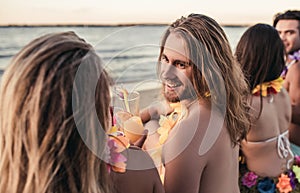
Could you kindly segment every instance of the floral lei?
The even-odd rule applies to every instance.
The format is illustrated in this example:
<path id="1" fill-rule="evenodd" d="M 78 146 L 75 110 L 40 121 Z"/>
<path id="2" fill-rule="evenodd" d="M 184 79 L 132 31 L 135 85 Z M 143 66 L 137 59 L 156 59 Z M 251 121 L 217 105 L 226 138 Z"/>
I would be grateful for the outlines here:
<path id="1" fill-rule="evenodd" d="M 263 83 L 258 85 L 252 90 L 252 94 L 256 96 L 263 95 L 261 96 L 265 97 L 272 93 L 274 94 L 279 93 L 283 86 L 283 81 L 284 81 L 282 77 L 280 77 L 272 81 Z"/>
<path id="2" fill-rule="evenodd" d="M 106 155 L 108 172 L 110 173 L 112 169 L 115 172 L 124 173 L 126 170 L 126 164 L 127 158 L 122 154 L 125 150 L 129 148 L 130 144 L 129 141 L 122 132 L 118 131 L 113 131 L 115 132 L 109 132 L 108 136 L 107 145 Z M 115 130 L 114 129 L 113 127 L 110 131 L 111 131 Z"/>
<path id="3" fill-rule="evenodd" d="M 160 115 L 160 118 L 159 123 L 160 127 L 158 128 L 157 133 L 160 135 L 159 140 L 160 145 L 163 145 L 168 137 L 169 133 L 177 122 L 183 118 L 187 116 L 187 108 L 179 102 L 177 103 L 173 103 L 169 105 L 174 109 L 174 110 L 171 114 L 166 116 L 162 115 Z"/>
<path id="4" fill-rule="evenodd" d="M 300 49 L 297 51 L 293 52 L 293 54 L 288 55 L 288 57 L 289 59 L 299 61 L 300 59 Z"/>
<path id="5" fill-rule="evenodd" d="M 148 151 L 151 157 L 154 161 L 158 168 L 158 171 L 162 182 L 164 182 L 164 170 L 162 166 L 162 146 L 165 142 L 167 139 L 170 132 L 177 122 L 187 116 L 187 107 L 179 102 L 177 103 L 171 103 L 170 106 L 175 110 L 169 115 L 160 115 L 159 124 L 160 127 L 156 130 L 159 135 L 159 140 L 152 151 Z"/>
<path id="6" fill-rule="evenodd" d="M 248 170 L 245 163 L 242 163 L 241 159 L 240 161 L 240 173 L 239 180 L 240 192 L 243 193 L 295 193 L 299 193 L 300 191 L 300 156 L 295 156 L 294 159 L 294 163 L 292 167 L 292 169 L 288 170 L 285 172 L 280 174 L 280 176 L 276 177 L 261 177 L 257 175 L 253 172 Z"/>
<path id="7" fill-rule="evenodd" d="M 289 62 L 287 62 L 283 71 L 281 74 L 281 75 L 284 79 L 287 73 L 289 68 L 295 63 L 300 60 L 300 49 L 297 51 L 293 52 L 293 54 L 289 54 L 288 57 L 289 60 L 292 60 Z"/>

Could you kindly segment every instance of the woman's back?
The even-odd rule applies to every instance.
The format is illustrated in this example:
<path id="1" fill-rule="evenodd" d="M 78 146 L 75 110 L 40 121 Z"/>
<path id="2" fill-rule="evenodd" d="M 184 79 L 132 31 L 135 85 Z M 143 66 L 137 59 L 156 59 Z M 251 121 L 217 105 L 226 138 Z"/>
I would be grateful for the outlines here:
<path id="1" fill-rule="evenodd" d="M 247 140 L 254 142 L 263 141 L 273 137 L 287 130 L 291 117 L 291 109 L 289 97 L 287 91 L 282 87 L 281 91 L 276 94 L 271 94 L 265 97 L 262 97 L 262 101 L 263 105 L 260 116 L 259 115 L 260 110 L 261 106 L 261 101 L 260 96 L 252 96 L 251 113 L 253 117 L 251 128 L 247 135 Z M 260 117 L 257 119 L 258 115 Z"/>
<path id="2" fill-rule="evenodd" d="M 277 176 L 288 168 L 293 163 L 289 160 L 293 160 L 293 156 L 289 149 L 288 132 L 288 126 L 291 119 L 291 109 L 289 97 L 287 92 L 283 87 L 280 92 L 276 94 L 271 94 L 265 97 L 262 97 L 262 101 L 263 105 L 259 116 L 261 105 L 261 100 L 260 96 L 252 96 L 252 107 L 251 111 L 253 114 L 252 126 L 247 136 L 247 140 L 243 140 L 241 146 L 246 159 L 248 169 L 261 176 Z"/>

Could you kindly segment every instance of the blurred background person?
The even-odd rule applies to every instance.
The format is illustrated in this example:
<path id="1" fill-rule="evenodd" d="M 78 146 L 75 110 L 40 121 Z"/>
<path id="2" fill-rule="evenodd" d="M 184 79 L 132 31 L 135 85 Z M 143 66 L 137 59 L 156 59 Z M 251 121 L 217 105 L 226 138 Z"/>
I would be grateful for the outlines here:
<path id="1" fill-rule="evenodd" d="M 282 74 L 284 78 L 284 86 L 287 90 L 289 94 L 291 100 L 292 108 L 292 119 L 291 123 L 289 127 L 289 138 L 291 142 L 292 151 L 297 155 L 300 155 L 300 93 L 300 11 L 296 10 L 289 10 L 283 13 L 279 13 L 275 15 L 273 25 L 278 32 L 284 44 L 286 53 L 286 66 Z"/>

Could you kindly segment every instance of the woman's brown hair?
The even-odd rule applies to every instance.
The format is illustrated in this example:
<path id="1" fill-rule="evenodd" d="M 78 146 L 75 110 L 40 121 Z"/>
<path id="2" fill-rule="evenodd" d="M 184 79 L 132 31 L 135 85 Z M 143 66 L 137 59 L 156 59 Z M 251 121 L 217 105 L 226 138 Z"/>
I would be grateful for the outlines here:
<path id="1" fill-rule="evenodd" d="M 99 58 L 91 46 L 72 32 L 64 32 L 45 35 L 30 42 L 16 55 L 2 77 L 0 97 L 0 192 L 14 193 L 18 192 L 29 193 L 78 192 L 92 193 L 109 192 L 110 190 L 105 162 L 98 157 L 104 154 L 105 137 L 97 136 L 108 126 L 109 106 L 110 101 L 108 77 Z M 88 90 L 91 82 L 97 82 L 94 92 Z M 88 148 L 85 139 L 90 139 L 89 143 L 96 144 L 92 149 Z M 77 126 L 84 128 L 86 136 L 78 131 Z M 86 66 L 84 73 L 77 73 L 82 65 Z M 102 128 L 95 128 L 95 120 L 99 121 Z M 96 108 L 96 113 L 92 110 Z"/>

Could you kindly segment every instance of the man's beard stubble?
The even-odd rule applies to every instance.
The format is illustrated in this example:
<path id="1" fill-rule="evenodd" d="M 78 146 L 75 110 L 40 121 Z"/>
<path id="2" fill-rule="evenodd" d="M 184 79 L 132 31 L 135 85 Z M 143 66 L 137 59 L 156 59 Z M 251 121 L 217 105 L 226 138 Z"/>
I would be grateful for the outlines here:
<path id="1" fill-rule="evenodd" d="M 166 91 L 165 89 L 165 85 L 163 85 L 163 94 L 165 98 L 168 102 L 174 103 L 182 101 L 182 100 L 191 99 L 195 98 L 196 95 L 194 91 L 192 86 L 188 86 L 190 87 L 184 89 L 182 93 L 178 93 L 174 91 L 173 92 L 171 91 Z"/>

